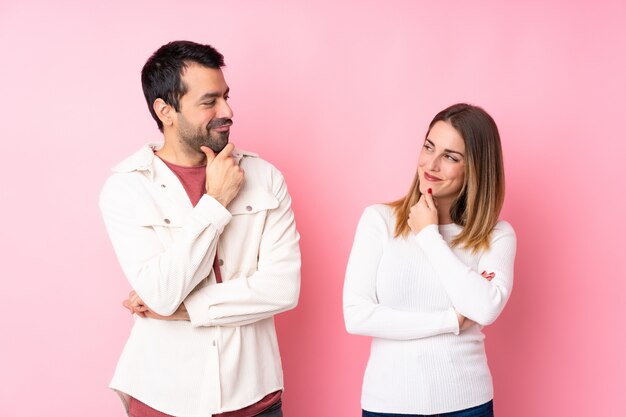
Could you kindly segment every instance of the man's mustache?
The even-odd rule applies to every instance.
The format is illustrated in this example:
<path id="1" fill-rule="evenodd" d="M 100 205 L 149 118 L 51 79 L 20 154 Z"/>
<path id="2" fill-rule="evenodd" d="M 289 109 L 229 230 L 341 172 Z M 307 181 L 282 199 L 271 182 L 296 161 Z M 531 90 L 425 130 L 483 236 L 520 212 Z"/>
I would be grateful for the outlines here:
<path id="1" fill-rule="evenodd" d="M 211 129 L 218 128 L 224 126 L 228 126 L 233 124 L 232 119 L 226 118 L 222 118 L 218 119 L 214 119 L 207 125 L 207 129 Z"/>

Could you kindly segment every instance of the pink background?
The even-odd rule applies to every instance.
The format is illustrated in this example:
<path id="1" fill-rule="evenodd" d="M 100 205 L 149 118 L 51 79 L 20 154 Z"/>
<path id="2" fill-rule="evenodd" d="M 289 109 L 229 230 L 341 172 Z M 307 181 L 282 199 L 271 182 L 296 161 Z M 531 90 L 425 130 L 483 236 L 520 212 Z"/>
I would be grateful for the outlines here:
<path id="1" fill-rule="evenodd" d="M 507 178 L 507 199 L 503 216 L 515 226 L 519 238 L 515 288 L 510 302 L 498 322 L 486 330 L 488 352 L 496 389 L 496 412 L 500 417 L 543 416 L 623 415 L 626 340 L 623 316 L 626 289 L 624 176 L 626 88 L 626 4 L 619 1 L 454 2 L 450 1 L 258 1 L 218 2 L 126 1 L 112 2 L 3 0 L 0 4 L 0 66 L 1 214 L 2 300 L 0 304 L 0 416 L 123 416 L 121 405 L 107 386 L 132 320 L 119 304 L 129 289 L 116 262 L 97 208 L 98 192 L 112 165 L 147 142 L 161 137 L 145 106 L 138 77 L 142 64 L 157 47 L 172 39 L 189 39 L 213 44 L 225 54 L 235 116 L 232 141 L 242 148 L 256 151 L 279 167 L 287 177 L 302 238 L 303 278 L 300 306 L 277 319 L 287 387 L 284 397 L 286 416 L 357 416 L 369 339 L 346 334 L 341 311 L 343 275 L 358 218 L 365 205 L 391 200 L 405 193 L 414 172 L 418 150 L 428 122 L 437 111 L 454 102 L 467 101 L 484 106 L 498 122 L 503 139 Z"/>

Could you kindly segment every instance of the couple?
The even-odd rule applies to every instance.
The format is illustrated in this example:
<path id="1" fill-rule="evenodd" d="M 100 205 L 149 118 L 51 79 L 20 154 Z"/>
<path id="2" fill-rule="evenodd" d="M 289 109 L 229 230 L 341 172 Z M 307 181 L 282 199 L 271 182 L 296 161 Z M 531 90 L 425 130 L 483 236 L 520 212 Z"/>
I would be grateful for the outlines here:
<path id="1" fill-rule="evenodd" d="M 285 182 L 279 170 L 252 153 L 236 149 L 228 140 L 233 113 L 228 103 L 229 88 L 222 73 L 224 57 L 211 46 L 178 40 L 162 46 L 146 61 L 140 78 L 150 112 L 164 136 L 163 144 L 148 144 L 116 166 L 102 189 L 100 204 L 105 224 L 122 268 L 133 289 L 123 304 L 137 317 L 111 382 L 131 417 L 281 417 L 282 371 L 273 315 L 296 307 L 300 286 L 299 238 Z M 482 326 L 494 321 L 505 305 L 512 287 L 515 234 L 509 224 L 498 220 L 505 190 L 499 135 L 493 119 L 479 107 L 459 103 L 440 112 L 430 124 L 419 157 L 415 178 L 406 197 L 395 202 L 368 207 L 361 218 L 348 264 L 344 290 L 344 316 L 348 332 L 374 337 L 364 381 L 362 403 L 364 416 L 403 416 L 407 415 L 492 416 L 492 383 L 484 352 Z"/>

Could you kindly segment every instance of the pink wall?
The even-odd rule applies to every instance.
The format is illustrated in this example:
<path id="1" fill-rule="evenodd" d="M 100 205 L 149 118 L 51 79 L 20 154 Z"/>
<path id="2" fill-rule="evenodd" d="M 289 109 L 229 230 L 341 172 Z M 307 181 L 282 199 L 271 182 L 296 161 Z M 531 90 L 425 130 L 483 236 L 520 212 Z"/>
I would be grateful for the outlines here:
<path id="1" fill-rule="evenodd" d="M 120 303 L 129 289 L 115 260 L 97 208 L 97 195 L 110 166 L 146 142 L 160 138 L 143 102 L 139 80 L 140 67 L 152 51 L 169 40 L 185 38 L 216 45 L 226 56 L 236 122 L 231 140 L 277 164 L 288 180 L 302 237 L 303 281 L 300 307 L 278 318 L 287 387 L 284 399 L 286 416 L 358 416 L 361 379 L 368 354 L 369 339 L 345 334 L 340 306 L 344 269 L 358 218 L 365 205 L 397 198 L 409 186 L 426 124 L 437 111 L 454 102 L 467 101 L 484 106 L 498 121 L 504 141 L 508 198 L 503 215 L 518 231 L 517 281 L 510 304 L 497 323 L 487 330 L 490 362 L 496 385 L 496 410 L 499 417 L 617 415 L 623 407 L 626 341 L 623 316 L 626 275 L 623 259 L 626 208 L 623 186 L 625 144 L 623 128 L 626 91 L 626 4 L 619 1 L 488 2 L 346 1 L 287 2 L 283 1 L 112 2 L 3 0 L 0 4 L 0 88 L 1 192 L 0 217 L 6 224 L 0 238 L 3 271 L 0 310 L 0 416 L 122 416 L 117 399 L 106 387 L 132 321 Z"/>

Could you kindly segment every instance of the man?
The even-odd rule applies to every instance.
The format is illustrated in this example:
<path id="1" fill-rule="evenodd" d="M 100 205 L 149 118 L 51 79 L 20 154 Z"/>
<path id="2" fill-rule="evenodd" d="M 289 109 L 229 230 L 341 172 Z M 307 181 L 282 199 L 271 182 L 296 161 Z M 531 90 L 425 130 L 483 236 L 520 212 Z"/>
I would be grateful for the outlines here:
<path id="1" fill-rule="evenodd" d="M 101 192 L 100 205 L 105 223 L 121 266 L 133 289 L 124 305 L 138 316 L 118 364 L 111 385 L 121 396 L 130 416 L 222 417 L 281 416 L 282 371 L 273 316 L 296 306 L 300 287 L 300 260 L 299 239 L 284 179 L 278 170 L 252 153 L 236 150 L 228 140 L 233 113 L 227 102 L 229 91 L 222 72 L 223 56 L 211 46 L 184 41 L 165 44 L 149 58 L 142 71 L 142 85 L 149 109 L 164 137 L 164 144 L 149 144 L 116 166 Z"/>

